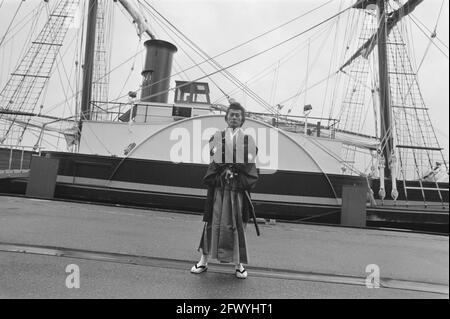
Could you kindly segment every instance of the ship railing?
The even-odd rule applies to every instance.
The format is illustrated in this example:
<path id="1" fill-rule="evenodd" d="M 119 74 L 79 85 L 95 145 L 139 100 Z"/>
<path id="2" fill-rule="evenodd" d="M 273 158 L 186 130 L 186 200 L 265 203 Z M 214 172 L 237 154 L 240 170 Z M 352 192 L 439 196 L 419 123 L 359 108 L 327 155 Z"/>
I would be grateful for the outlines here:
<path id="1" fill-rule="evenodd" d="M 309 135 L 313 135 L 320 137 L 334 139 L 336 136 L 336 128 L 339 121 L 338 119 L 296 115 L 278 114 L 251 112 L 247 112 L 247 116 L 264 121 L 275 127 L 285 130 L 297 133 L 303 133 Z M 327 125 L 322 124 L 327 122 Z"/>
<path id="2" fill-rule="evenodd" d="M 124 120 L 124 118 L 128 119 L 129 117 L 131 107 L 136 108 L 142 106 L 156 108 L 164 108 L 178 106 L 183 104 L 171 103 L 135 102 L 130 103 L 118 102 L 114 102 L 90 101 L 91 108 L 90 119 L 94 121 L 102 121 L 115 122 L 119 121 L 126 122 L 129 120 Z M 190 103 L 189 106 L 192 110 L 205 110 L 205 105 L 207 109 L 208 104 L 202 103 Z M 152 118 L 156 117 L 161 118 L 173 118 L 172 112 L 170 115 L 151 115 Z M 149 114 L 147 114 L 148 110 L 147 108 L 145 114 L 141 114 L 144 123 L 148 122 Z M 135 116 L 133 109 L 133 116 Z"/>
<path id="3" fill-rule="evenodd" d="M 330 118 L 307 116 L 251 112 L 246 112 L 249 117 L 261 120 L 281 129 L 298 133 L 303 133 L 320 137 L 334 139 L 338 131 L 337 127 L 339 119 Z M 91 101 L 91 110 L 90 119 L 96 121 L 109 121 L 116 122 L 120 119 L 129 118 L 129 115 L 131 106 L 148 106 L 149 102 L 134 102 L 130 103 L 116 102 Z M 203 102 L 198 108 L 194 102 L 189 105 L 193 110 L 200 109 L 205 110 L 205 105 Z M 219 108 L 213 104 L 208 104 L 211 110 L 223 112 L 226 110 Z M 167 108 L 168 104 L 152 103 L 152 107 L 156 107 Z M 173 118 L 172 114 L 168 116 L 154 114 L 152 118 Z M 148 114 L 143 114 L 144 123 L 147 122 Z M 179 104 L 169 104 L 171 107 Z"/>

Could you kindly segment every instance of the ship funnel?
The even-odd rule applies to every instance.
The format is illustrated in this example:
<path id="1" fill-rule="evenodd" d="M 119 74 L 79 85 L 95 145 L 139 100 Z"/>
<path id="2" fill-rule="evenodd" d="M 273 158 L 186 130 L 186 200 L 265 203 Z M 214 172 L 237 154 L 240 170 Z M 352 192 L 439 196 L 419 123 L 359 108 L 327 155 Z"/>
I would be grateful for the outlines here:
<path id="1" fill-rule="evenodd" d="M 168 91 L 170 84 L 171 69 L 172 69 L 173 54 L 177 51 L 177 47 L 171 43 L 161 40 L 152 39 L 145 42 L 144 44 L 147 49 L 146 59 L 144 69 L 142 73 L 143 77 L 143 81 L 141 95 L 141 101 L 150 102 L 167 103 L 168 99 Z"/>

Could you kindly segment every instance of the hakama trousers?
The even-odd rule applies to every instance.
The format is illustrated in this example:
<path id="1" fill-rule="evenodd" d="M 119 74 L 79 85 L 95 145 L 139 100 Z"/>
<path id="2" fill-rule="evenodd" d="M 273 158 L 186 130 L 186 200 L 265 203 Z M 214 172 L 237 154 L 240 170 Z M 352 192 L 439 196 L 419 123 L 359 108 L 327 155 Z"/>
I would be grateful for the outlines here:
<path id="1" fill-rule="evenodd" d="M 248 264 L 248 259 L 247 246 L 245 233 L 246 225 L 242 219 L 242 213 L 244 196 L 243 192 L 235 191 L 231 190 L 228 185 L 215 188 L 212 220 L 205 223 L 202 234 L 198 250 L 212 258 L 225 263 L 232 263 L 236 264 L 241 263 Z"/>

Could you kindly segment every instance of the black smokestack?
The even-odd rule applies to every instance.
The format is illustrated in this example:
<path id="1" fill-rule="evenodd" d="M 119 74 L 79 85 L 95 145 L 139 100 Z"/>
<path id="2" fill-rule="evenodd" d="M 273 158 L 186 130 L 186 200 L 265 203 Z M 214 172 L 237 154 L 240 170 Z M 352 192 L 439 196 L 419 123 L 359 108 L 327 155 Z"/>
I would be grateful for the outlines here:
<path id="1" fill-rule="evenodd" d="M 141 94 L 141 101 L 150 102 L 167 103 L 168 99 L 168 94 L 167 90 L 169 89 L 171 72 L 172 67 L 173 55 L 177 50 L 176 46 L 166 41 L 153 39 L 145 42 L 144 44 L 147 48 L 147 52 L 145 64 L 142 74 L 144 76 Z M 158 94 L 158 93 L 163 92 L 165 93 Z"/>

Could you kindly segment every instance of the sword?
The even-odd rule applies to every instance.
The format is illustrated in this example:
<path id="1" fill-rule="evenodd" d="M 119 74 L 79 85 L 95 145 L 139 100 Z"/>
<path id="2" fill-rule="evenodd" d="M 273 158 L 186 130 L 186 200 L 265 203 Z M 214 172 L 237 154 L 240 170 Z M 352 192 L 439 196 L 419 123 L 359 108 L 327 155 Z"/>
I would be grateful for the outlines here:
<path id="1" fill-rule="evenodd" d="M 247 199 L 249 203 L 250 207 L 251 214 L 253 219 L 257 235 L 258 236 L 260 236 L 260 233 L 259 228 L 257 223 L 256 218 L 254 207 L 251 200 L 250 196 L 247 190 L 244 191 L 244 192 Z"/>

